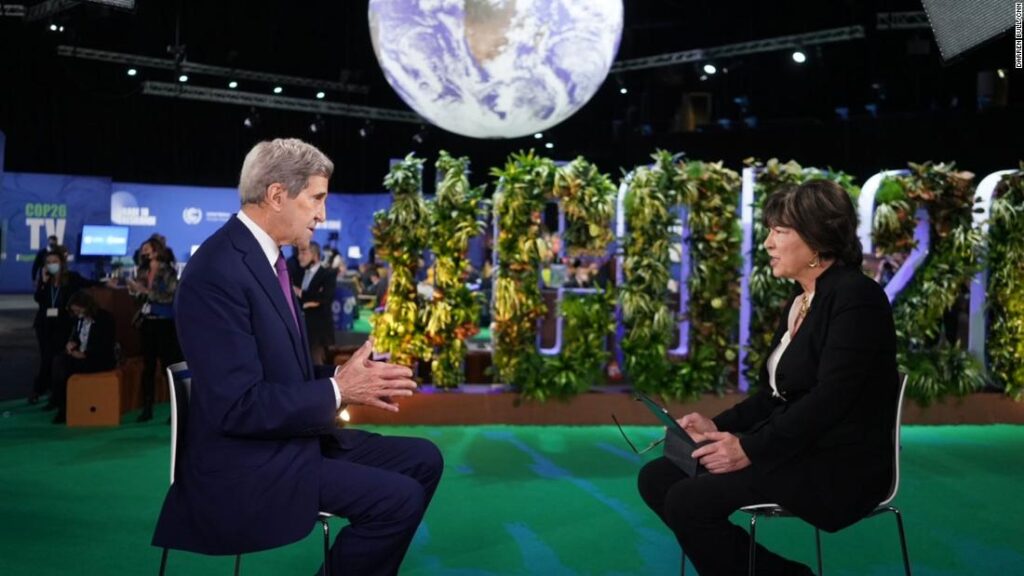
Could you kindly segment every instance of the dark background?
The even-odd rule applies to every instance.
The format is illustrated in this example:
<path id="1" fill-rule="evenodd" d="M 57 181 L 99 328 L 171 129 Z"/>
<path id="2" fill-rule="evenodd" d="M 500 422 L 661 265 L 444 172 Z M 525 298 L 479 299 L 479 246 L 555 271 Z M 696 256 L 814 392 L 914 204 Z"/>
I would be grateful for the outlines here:
<path id="1" fill-rule="evenodd" d="M 922 11 L 920 0 L 807 0 L 776 2 L 688 0 L 625 0 L 625 30 L 618 60 L 859 24 L 865 27 L 867 38 L 806 49 L 809 62 L 797 66 L 786 51 L 744 56 L 714 63 L 729 70 L 702 81 L 698 63 L 610 75 L 598 94 L 578 114 L 546 134 L 556 148 L 538 151 L 558 160 L 583 155 L 613 175 L 643 162 L 658 146 L 702 160 L 722 160 L 736 170 L 747 157 L 794 159 L 805 165 L 842 169 L 862 179 L 881 169 L 903 167 L 907 161 L 951 161 L 979 174 L 1016 166 L 1024 151 L 1019 142 L 1024 120 L 1024 99 L 1017 88 L 1024 76 L 1013 68 L 1012 38 L 1007 33 L 954 61 L 943 63 L 930 30 L 875 31 L 877 12 Z M 509 152 L 541 145 L 531 137 L 509 140 L 474 140 L 427 127 L 422 143 L 413 142 L 420 125 L 374 121 L 372 135 L 360 137 L 364 119 L 324 116 L 321 131 L 309 133 L 313 114 L 263 109 L 255 129 L 242 126 L 248 107 L 141 95 L 142 80 L 175 81 L 173 71 L 139 68 L 139 77 L 127 77 L 126 66 L 57 56 L 59 43 L 169 59 L 168 45 L 184 45 L 188 61 L 367 85 L 367 94 L 327 93 L 328 100 L 409 111 L 384 81 L 369 40 L 366 1 L 138 0 L 132 13 L 84 3 L 43 21 L 0 17 L 0 129 L 7 134 L 6 170 L 111 176 L 119 181 L 234 186 L 244 153 L 259 139 L 294 135 L 320 146 L 338 165 L 331 189 L 353 193 L 381 191 L 388 160 L 414 151 L 433 162 L 439 149 L 470 156 L 476 169 L 475 182 L 487 181 L 486 169 L 503 163 Z M 682 131 L 679 123 L 684 93 L 710 94 L 711 121 L 695 131 Z M 189 84 L 224 88 L 228 79 L 192 75 Z M 285 96 L 313 98 L 314 89 L 285 86 Z M 241 89 L 269 93 L 272 86 L 244 81 Z M 994 79 L 991 89 L 979 90 L 979 73 Z M 841 120 L 835 111 L 848 107 L 849 119 Z M 63 33 L 49 31 L 51 22 L 65 26 Z M 1005 69 L 1005 80 L 994 75 L 997 68 Z"/>

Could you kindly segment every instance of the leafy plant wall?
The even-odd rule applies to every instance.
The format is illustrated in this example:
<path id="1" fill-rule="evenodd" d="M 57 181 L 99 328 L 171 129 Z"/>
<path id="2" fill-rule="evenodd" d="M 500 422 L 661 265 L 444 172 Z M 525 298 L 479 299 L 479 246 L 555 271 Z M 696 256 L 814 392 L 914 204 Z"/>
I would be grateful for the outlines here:
<path id="1" fill-rule="evenodd" d="M 412 367 L 417 360 L 431 359 L 432 347 L 426 337 L 427 313 L 419 304 L 417 298 L 416 272 L 428 238 L 430 218 L 430 211 L 422 195 L 422 160 L 411 154 L 394 166 L 384 180 L 384 184 L 392 193 L 392 204 L 388 210 L 375 212 L 372 230 L 378 258 L 388 262 L 391 268 L 386 303 L 383 311 L 372 318 L 375 351 L 391 354 L 391 362 Z"/>
<path id="2" fill-rule="evenodd" d="M 989 359 L 989 373 L 996 384 L 1003 387 L 1007 394 L 1019 401 L 1024 399 L 1024 162 L 1020 171 L 1005 176 L 997 188 L 992 207 L 988 243 L 989 248 L 988 263 L 990 274 L 988 282 L 989 322 L 987 348 Z"/>
<path id="3" fill-rule="evenodd" d="M 523 393 L 528 397 L 543 400 L 549 397 L 564 398 L 584 392 L 603 380 L 603 369 L 611 357 L 608 340 L 615 330 L 614 314 L 615 290 L 608 282 L 594 287 L 595 293 L 566 293 L 562 299 L 560 312 L 563 319 L 562 347 L 559 356 L 544 356 L 541 384 Z M 569 256 L 598 260 L 602 264 L 607 258 L 610 245 L 613 239 L 616 187 L 610 178 L 599 171 L 598 167 L 582 158 L 578 158 L 556 170 L 552 195 L 559 201 L 565 214 L 566 224 L 562 241 Z"/>
<path id="4" fill-rule="evenodd" d="M 472 188 L 467 177 L 468 157 L 454 158 L 442 150 L 436 164 L 437 172 L 441 176 L 435 200 L 429 205 L 430 213 L 429 246 L 434 256 L 434 291 L 427 311 L 426 338 L 434 348 L 431 373 L 434 385 L 444 388 L 455 388 L 464 381 L 463 363 L 467 350 L 465 341 L 477 333 L 483 296 L 467 287 L 470 265 L 467 253 L 470 239 L 483 233 L 488 202 L 483 198 L 483 187 Z"/>
<path id="5" fill-rule="evenodd" d="M 493 364 L 498 381 L 512 385 L 528 396 L 543 389 L 541 357 L 537 350 L 537 320 L 547 312 L 539 286 L 539 266 L 541 259 L 549 250 L 539 233 L 545 201 L 554 185 L 556 167 L 551 160 L 538 157 L 532 152 L 513 154 L 504 167 L 492 169 L 491 174 L 500 180 L 494 198 L 494 209 L 499 228 L 496 244 L 500 264 L 495 274 L 492 318 Z"/>
<path id="6" fill-rule="evenodd" d="M 625 207 L 628 233 L 624 242 L 624 276 L 627 284 L 620 288 L 624 322 L 627 328 L 622 344 L 628 377 L 636 388 L 678 398 L 691 397 L 707 391 L 722 391 L 733 379 L 737 354 L 736 337 L 739 303 L 740 230 L 737 212 L 739 200 L 739 176 L 720 164 L 674 161 L 667 152 L 658 151 L 653 166 L 637 168 L 628 183 Z M 688 218 L 689 237 L 683 239 L 684 249 L 690 252 L 691 268 L 688 280 L 689 308 L 681 313 L 690 323 L 688 354 L 678 363 L 671 362 L 667 355 L 677 321 L 666 301 L 669 295 L 667 286 L 671 271 L 670 248 L 681 239 L 673 232 L 679 224 L 674 208 L 681 204 L 689 205 Z"/>
<path id="7" fill-rule="evenodd" d="M 928 256 L 916 271 L 912 280 L 896 298 L 893 311 L 898 341 L 898 360 L 901 369 L 908 377 L 908 391 L 919 403 L 926 404 L 949 394 L 962 395 L 981 388 L 985 382 L 983 368 L 965 349 L 966 344 L 947 337 L 942 319 L 966 292 L 972 277 L 981 269 L 984 243 L 981 233 L 972 226 L 974 199 L 973 174 L 956 170 L 955 164 L 909 163 L 911 175 L 892 179 L 883 186 L 887 194 L 875 200 L 879 206 L 873 226 L 873 242 L 880 255 L 896 255 L 913 246 L 914 215 L 918 207 L 926 208 L 929 218 L 930 247 Z"/>

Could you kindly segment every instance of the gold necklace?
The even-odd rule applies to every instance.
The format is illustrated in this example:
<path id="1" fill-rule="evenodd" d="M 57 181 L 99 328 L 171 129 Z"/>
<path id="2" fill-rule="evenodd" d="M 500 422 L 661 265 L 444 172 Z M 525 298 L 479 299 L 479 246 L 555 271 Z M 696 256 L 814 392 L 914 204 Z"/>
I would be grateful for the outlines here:
<path id="1" fill-rule="evenodd" d="M 798 315 L 798 320 L 802 320 L 807 314 L 809 310 L 811 299 L 813 296 L 812 292 L 809 296 L 806 292 L 802 294 L 801 301 L 800 309 Z"/>

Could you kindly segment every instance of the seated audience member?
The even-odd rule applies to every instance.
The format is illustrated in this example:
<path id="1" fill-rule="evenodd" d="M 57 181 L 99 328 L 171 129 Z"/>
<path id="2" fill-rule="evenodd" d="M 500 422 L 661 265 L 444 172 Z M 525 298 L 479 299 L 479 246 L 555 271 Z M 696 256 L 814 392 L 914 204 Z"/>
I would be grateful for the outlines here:
<path id="1" fill-rule="evenodd" d="M 773 338 L 773 349 L 761 371 L 760 388 L 741 402 L 711 419 L 694 412 L 678 420 L 696 441 L 711 441 L 692 453 L 709 472 L 692 478 L 662 456 L 642 467 L 638 483 L 641 497 L 668 527 L 702 576 L 747 574 L 749 533 L 729 521 L 730 514 L 746 505 L 775 502 L 819 529 L 833 532 L 858 521 L 878 505 L 889 489 L 893 478 L 892 438 L 899 387 L 894 323 L 889 301 L 879 285 L 861 272 L 862 250 L 857 236 L 857 214 L 847 192 L 831 181 L 813 180 L 768 196 L 762 214 L 769 234 L 764 243 L 774 276 L 795 281 L 793 293 Z M 758 545 L 756 554 L 757 574 L 813 574 L 807 566 L 787 559 Z"/>
<path id="2" fill-rule="evenodd" d="M 66 402 L 67 380 L 75 374 L 103 372 L 114 369 L 116 365 L 115 350 L 115 326 L 113 318 L 110 313 L 98 307 L 92 296 L 87 291 L 78 291 L 68 300 L 67 308 L 73 323 L 73 328 L 61 354 L 57 355 L 54 360 L 52 391 L 57 410 L 53 423 L 66 423 Z"/>

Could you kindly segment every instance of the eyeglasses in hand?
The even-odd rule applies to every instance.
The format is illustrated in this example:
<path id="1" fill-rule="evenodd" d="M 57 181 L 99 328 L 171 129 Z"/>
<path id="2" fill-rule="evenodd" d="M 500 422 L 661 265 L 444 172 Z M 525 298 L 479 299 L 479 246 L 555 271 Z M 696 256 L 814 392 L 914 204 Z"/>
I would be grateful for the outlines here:
<path id="1" fill-rule="evenodd" d="M 664 442 L 664 437 L 656 440 L 644 448 L 642 449 L 637 449 L 636 445 L 628 438 L 621 425 L 613 413 L 611 416 L 624 440 L 637 455 L 642 455 L 660 445 Z"/>

